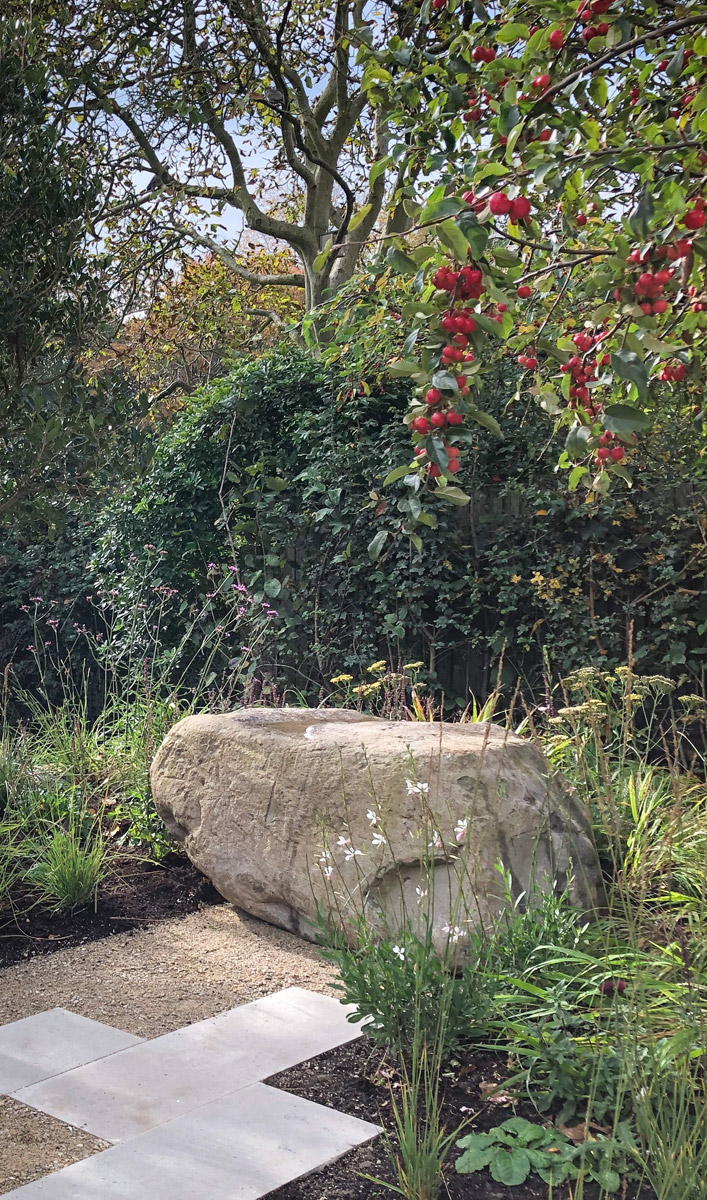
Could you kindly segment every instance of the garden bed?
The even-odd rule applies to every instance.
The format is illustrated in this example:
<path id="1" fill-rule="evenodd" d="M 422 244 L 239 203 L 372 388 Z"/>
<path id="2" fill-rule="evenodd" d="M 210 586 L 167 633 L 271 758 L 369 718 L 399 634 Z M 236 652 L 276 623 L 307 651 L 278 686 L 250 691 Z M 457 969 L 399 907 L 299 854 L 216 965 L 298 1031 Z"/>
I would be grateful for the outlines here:
<path id="1" fill-rule="evenodd" d="M 89 905 L 74 911 L 50 912 L 34 904 L 31 895 L 16 891 L 9 905 L 0 910 L 0 967 L 37 956 L 149 925 L 155 922 L 194 912 L 203 904 L 221 903 L 221 898 L 206 878 L 193 866 L 184 854 L 171 853 L 159 864 L 148 861 L 137 849 L 116 853 L 111 859 L 108 873 L 100 888 L 97 906 Z"/>
<path id="2" fill-rule="evenodd" d="M 312 1101 L 384 1126 L 390 1133 L 394 1128 L 388 1084 L 398 1078 L 388 1055 L 365 1037 L 270 1078 L 267 1082 Z M 512 1101 L 500 1090 L 495 1100 L 484 1096 L 510 1075 L 506 1055 L 479 1051 L 463 1062 L 454 1059 L 444 1077 L 443 1122 L 449 1130 L 471 1119 L 464 1133 L 488 1131 L 514 1115 L 541 1122 L 530 1102 Z M 267 1200 L 381 1200 L 392 1193 L 363 1176 L 394 1182 L 394 1172 L 381 1138 L 355 1149 L 321 1170 L 271 1192 Z M 449 1200 L 548 1200 L 548 1186 L 535 1174 L 524 1185 L 509 1187 L 494 1181 L 488 1171 L 458 1175 L 452 1163 L 461 1152 L 452 1149 L 446 1179 Z M 623 1187 L 616 1195 L 623 1200 L 651 1200 L 650 1188 Z M 556 1185 L 552 1192 L 553 1200 L 569 1200 L 573 1194 L 569 1187 Z M 584 1186 L 584 1200 L 599 1200 L 600 1188 L 590 1182 Z"/>

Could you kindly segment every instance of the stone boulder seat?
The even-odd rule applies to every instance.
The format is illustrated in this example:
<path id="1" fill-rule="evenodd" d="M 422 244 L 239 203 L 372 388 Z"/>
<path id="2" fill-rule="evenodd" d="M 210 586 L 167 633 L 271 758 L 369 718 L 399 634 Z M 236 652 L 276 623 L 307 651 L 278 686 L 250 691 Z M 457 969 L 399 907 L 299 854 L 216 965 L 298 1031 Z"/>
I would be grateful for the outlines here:
<path id="1" fill-rule="evenodd" d="M 252 915 L 305 937 L 313 937 L 318 905 L 330 905 L 333 893 L 357 896 L 369 922 L 390 934 L 431 908 L 435 945 L 445 944 L 448 926 L 490 925 L 502 905 L 503 880 L 495 867 L 500 861 L 511 875 L 513 895 L 569 885 L 572 899 L 581 909 L 593 909 L 601 899 L 601 875 L 586 814 L 533 744 L 492 723 L 444 724 L 392 721 L 342 709 L 249 708 L 222 715 L 194 715 L 181 720 L 170 731 L 154 759 L 151 774 L 153 796 L 160 816 L 191 859 L 226 899 Z"/>

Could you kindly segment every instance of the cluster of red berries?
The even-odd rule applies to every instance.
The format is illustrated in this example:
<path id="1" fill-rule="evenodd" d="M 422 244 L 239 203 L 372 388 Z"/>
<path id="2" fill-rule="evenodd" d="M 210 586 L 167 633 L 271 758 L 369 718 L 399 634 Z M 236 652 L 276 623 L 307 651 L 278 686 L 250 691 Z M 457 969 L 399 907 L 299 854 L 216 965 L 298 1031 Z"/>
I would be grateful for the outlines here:
<path id="1" fill-rule="evenodd" d="M 476 46 L 473 50 L 471 56 L 473 61 L 478 63 L 482 62 L 486 63 L 490 63 L 494 61 L 496 57 L 496 51 L 491 47 Z"/>
<path id="2" fill-rule="evenodd" d="M 510 200 L 506 192 L 497 191 L 492 193 L 488 199 L 488 207 L 493 216 L 503 216 L 507 215 L 514 221 L 525 220 L 531 213 L 531 204 L 527 197 L 520 196 Z"/>
<path id="3" fill-rule="evenodd" d="M 587 43 L 596 37 L 604 37 L 608 34 L 610 26 L 607 22 L 602 22 L 595 26 L 586 26 L 581 35 L 583 39 Z"/>
<path id="4" fill-rule="evenodd" d="M 591 22 L 593 16 L 601 15 L 607 12 L 611 6 L 613 0 L 582 0 L 578 5 L 578 19 L 583 24 L 587 24 Z"/>
<path id="5" fill-rule="evenodd" d="M 454 294 L 463 300 L 474 299 L 479 299 L 484 290 L 482 272 L 477 268 L 466 264 L 458 270 L 453 270 L 448 267 L 442 267 L 437 270 L 432 278 L 432 283 L 437 289 Z"/>
<path id="6" fill-rule="evenodd" d="M 693 301 L 691 305 L 691 311 L 694 313 L 707 312 L 707 302 L 704 301 L 694 300 L 694 298 L 697 294 L 697 290 L 694 285 L 690 285 L 687 290 L 688 291 L 688 295 Z"/>
<path id="7" fill-rule="evenodd" d="M 530 355 L 523 354 L 517 355 L 517 361 L 519 365 L 525 369 L 532 370 L 536 369 L 538 366 L 538 360 L 534 349 L 530 347 Z"/>
<path id="8" fill-rule="evenodd" d="M 456 345 L 466 345 L 466 335 L 473 333 L 476 327 L 476 323 L 471 310 L 466 308 L 448 312 L 441 318 L 441 326 L 447 333 L 464 336 L 464 342 L 455 342 Z"/>
<path id="9" fill-rule="evenodd" d="M 625 456 L 625 450 L 623 446 L 619 445 L 611 446 L 610 443 L 614 440 L 614 436 L 610 431 L 606 431 L 599 437 L 599 445 L 596 452 L 595 465 L 601 466 L 608 460 L 615 462 L 621 462 Z"/>
<path id="10" fill-rule="evenodd" d="M 571 375 L 572 382 L 569 391 L 570 407 L 574 408 L 578 400 L 583 405 L 589 415 L 596 416 L 601 410 L 601 404 L 593 404 L 590 392 L 586 385 L 597 377 L 598 368 L 609 365 L 611 355 L 605 354 L 583 362 L 579 355 L 572 356 L 566 364 L 562 364 L 560 368 L 561 373 Z M 605 335 L 599 334 L 580 333 L 574 335 L 573 340 L 579 351 L 584 354 L 600 343 Z"/>
<path id="11" fill-rule="evenodd" d="M 447 469 L 452 474 L 456 473 L 460 468 L 459 451 L 457 447 L 445 441 L 443 443 L 448 460 Z M 429 476 L 433 478 L 437 478 L 441 476 L 442 470 L 437 464 L 427 461 L 427 451 L 423 446 L 415 450 L 415 455 L 426 467 Z"/>
<path id="12" fill-rule="evenodd" d="M 683 223 L 688 230 L 695 231 L 704 227 L 706 221 L 705 208 L 705 201 L 701 198 L 696 200 L 692 209 L 688 210 L 683 217 Z"/>
<path id="13" fill-rule="evenodd" d="M 423 435 L 427 435 L 433 427 L 441 429 L 462 424 L 463 420 L 463 415 L 455 410 L 450 409 L 445 412 L 439 411 L 432 412 L 430 419 L 424 416 L 419 416 L 414 419 L 412 423 L 412 428 L 417 432 Z"/>
<path id="14" fill-rule="evenodd" d="M 666 245 L 650 248 L 642 252 L 635 247 L 625 261 L 637 264 L 645 264 L 652 258 L 660 260 L 667 259 L 671 261 L 677 261 L 688 256 L 691 249 L 691 242 L 686 239 L 679 239 L 671 246 Z"/>
<path id="15" fill-rule="evenodd" d="M 547 89 L 550 83 L 550 75 L 546 73 L 543 73 L 533 78 L 531 85 L 531 87 L 537 91 L 543 91 Z"/>
<path id="16" fill-rule="evenodd" d="M 645 315 L 658 315 L 666 312 L 669 308 L 668 301 L 664 298 L 659 298 L 665 287 L 671 280 L 673 276 L 673 270 L 669 268 L 662 268 L 655 272 L 643 271 L 634 284 L 633 289 L 636 296 L 641 301 L 640 306 Z"/>
<path id="17" fill-rule="evenodd" d="M 661 381 L 668 382 L 681 382 L 686 378 L 687 372 L 687 367 L 678 361 L 677 363 L 667 363 L 663 365 L 658 377 Z"/>
<path id="18" fill-rule="evenodd" d="M 474 89 L 467 90 L 467 101 L 468 111 L 464 112 L 462 118 L 465 123 L 473 123 L 479 121 L 483 114 L 483 109 L 488 110 L 494 101 L 494 95 L 490 91 L 483 89 L 479 95 Z M 508 82 L 508 78 L 499 81 L 497 88 L 498 94 L 502 93 L 505 86 Z M 508 142 L 506 137 L 503 141 Z"/>
<path id="19" fill-rule="evenodd" d="M 464 348 L 467 343 L 467 338 L 465 334 L 460 333 L 455 335 L 453 341 L 455 344 L 444 346 L 441 353 L 442 364 L 446 367 L 463 362 L 474 362 L 474 354 L 469 352 L 465 353 Z"/>

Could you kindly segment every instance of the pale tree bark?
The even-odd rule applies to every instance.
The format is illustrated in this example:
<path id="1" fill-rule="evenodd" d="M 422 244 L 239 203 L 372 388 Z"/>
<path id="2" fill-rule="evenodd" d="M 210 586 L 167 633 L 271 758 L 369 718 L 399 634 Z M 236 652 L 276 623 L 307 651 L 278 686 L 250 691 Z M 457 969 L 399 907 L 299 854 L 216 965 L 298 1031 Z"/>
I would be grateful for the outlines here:
<path id="1" fill-rule="evenodd" d="M 122 143 L 153 176 L 147 190 L 115 205 L 115 215 L 135 217 L 145 206 L 163 203 L 211 205 L 220 214 L 236 208 L 248 229 L 291 248 L 301 263 L 301 272 L 263 275 L 248 269 L 224 238 L 185 219 L 170 224 L 186 241 L 209 250 L 249 283 L 302 288 L 309 311 L 353 276 L 366 241 L 382 219 L 389 193 L 390 171 L 383 171 L 369 184 L 366 170 L 352 168 L 352 143 L 361 144 L 366 168 L 389 153 L 385 121 L 371 110 L 354 57 L 367 28 L 363 0 L 338 0 L 327 15 L 328 44 L 315 47 L 321 69 L 317 89 L 311 86 L 300 38 L 295 0 L 287 0 L 276 23 L 264 0 L 154 0 L 145 4 L 145 38 L 157 57 L 161 41 L 169 43 L 167 64 L 162 69 L 142 67 L 146 57 L 130 49 L 129 25 L 113 25 L 110 40 L 71 83 L 74 98 L 83 94 L 83 113 L 114 122 L 121 132 Z M 300 217 L 278 216 L 262 200 L 254 184 L 234 109 L 250 118 L 255 112 L 270 136 L 277 129 L 277 151 L 300 195 Z M 209 179 L 207 170 L 191 171 L 176 163 L 168 145 L 178 121 L 171 115 L 163 121 L 158 105 L 169 111 L 169 78 L 175 54 L 179 55 L 178 78 L 188 100 L 185 122 L 195 140 L 207 138 L 225 167 Z M 219 81 L 215 53 L 228 55 L 229 37 L 233 46 L 233 76 Z M 390 216 L 391 232 L 403 231 L 406 221 L 399 206 Z M 220 43 L 209 39 L 209 24 L 218 18 L 223 21 Z M 335 247 L 322 263 L 322 248 L 330 234 Z M 98 0 L 97 9 L 115 12 L 107 0 Z M 366 210 L 350 232 L 352 218 Z M 399 11 L 410 19 L 404 4 Z"/>

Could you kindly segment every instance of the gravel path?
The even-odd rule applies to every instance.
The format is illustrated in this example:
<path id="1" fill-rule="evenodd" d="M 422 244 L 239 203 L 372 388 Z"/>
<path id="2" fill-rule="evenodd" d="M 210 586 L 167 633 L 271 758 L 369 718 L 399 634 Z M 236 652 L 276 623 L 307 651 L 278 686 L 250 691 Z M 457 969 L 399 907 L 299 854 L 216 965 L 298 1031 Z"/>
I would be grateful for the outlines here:
<path id="1" fill-rule="evenodd" d="M 332 969 L 320 959 L 316 947 L 221 904 L 183 917 L 162 921 L 148 929 L 119 935 L 22 962 L 0 971 L 0 1024 L 59 1006 L 143 1037 L 154 1037 L 291 985 L 331 993 Z M 90 1136 L 16 1102 L 0 1097 L 0 1195 L 103 1148 L 103 1144 Z"/>

